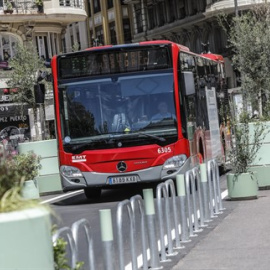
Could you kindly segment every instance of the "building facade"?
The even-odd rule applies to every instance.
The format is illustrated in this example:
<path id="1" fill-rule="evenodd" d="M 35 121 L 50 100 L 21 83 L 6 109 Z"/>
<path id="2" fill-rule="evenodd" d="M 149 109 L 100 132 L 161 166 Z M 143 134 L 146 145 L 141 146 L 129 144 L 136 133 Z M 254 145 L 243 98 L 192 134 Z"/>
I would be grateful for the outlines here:
<path id="1" fill-rule="evenodd" d="M 89 25 L 90 45 L 93 46 L 115 44 L 130 43 L 132 40 L 131 33 L 130 14 L 127 3 L 126 5 L 123 0 L 105 0 L 101 1 L 97 0 L 90 0 L 89 5 Z"/>
<path id="2" fill-rule="evenodd" d="M 53 55 L 63 51 L 66 29 L 69 24 L 80 21 L 85 21 L 87 17 L 83 0 L 72 1 L 68 0 L 41 0 L 42 8 L 39 7 L 36 0 L 24 1 L 26 0 L 2 0 L 0 3 L 0 61 L 8 61 L 8 59 L 14 55 L 14 44 L 17 42 L 33 41 L 37 48 L 39 55 L 49 60 Z"/>
<path id="3" fill-rule="evenodd" d="M 205 50 L 202 44 L 209 44 L 208 50 L 214 53 L 223 55 L 227 63 L 226 68 L 227 79 L 229 88 L 233 88 L 237 86 L 237 75 L 232 69 L 230 63 L 230 54 L 227 47 L 227 37 L 217 21 L 217 15 L 223 12 L 228 14 L 243 10 L 249 9 L 252 5 L 266 2 L 262 0 L 188 0 L 125 0 L 124 2 L 129 5 L 132 16 L 133 42 L 137 42 L 145 40 L 162 39 L 170 40 L 186 46 L 192 51 L 196 53 L 201 53 Z"/>

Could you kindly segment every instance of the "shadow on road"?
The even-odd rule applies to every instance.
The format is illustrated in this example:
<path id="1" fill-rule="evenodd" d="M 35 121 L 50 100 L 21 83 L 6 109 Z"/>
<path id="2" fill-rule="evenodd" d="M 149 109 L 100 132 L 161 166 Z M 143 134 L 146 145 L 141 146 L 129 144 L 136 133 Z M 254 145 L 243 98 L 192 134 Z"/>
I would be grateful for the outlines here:
<path id="1" fill-rule="evenodd" d="M 138 195 L 144 196 L 143 195 L 143 189 L 148 188 L 152 188 L 155 194 L 155 191 L 157 184 L 148 184 L 146 185 L 132 185 L 122 186 L 121 188 L 116 187 L 111 189 L 103 189 L 102 192 L 101 197 L 98 199 L 87 199 L 83 192 L 75 195 L 71 195 L 71 197 L 66 198 L 53 203 L 53 205 L 62 206 L 73 205 L 94 204 L 124 201 L 122 200 L 129 199 L 133 196 Z"/>

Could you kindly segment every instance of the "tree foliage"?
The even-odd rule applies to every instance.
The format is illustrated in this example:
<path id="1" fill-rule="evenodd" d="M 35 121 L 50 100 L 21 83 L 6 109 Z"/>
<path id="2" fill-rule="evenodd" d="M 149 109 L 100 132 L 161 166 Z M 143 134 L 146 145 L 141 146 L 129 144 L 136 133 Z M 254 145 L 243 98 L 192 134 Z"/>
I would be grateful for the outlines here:
<path id="1" fill-rule="evenodd" d="M 268 116 L 268 108 L 270 88 L 270 37 L 270 4 L 267 3 L 254 5 L 249 11 L 244 11 L 238 16 L 233 17 L 225 16 L 219 17 L 219 21 L 227 33 L 228 35 L 228 43 L 233 54 L 232 61 L 234 68 L 240 72 L 241 76 L 241 90 L 244 98 L 244 102 L 251 102 L 254 108 L 259 111 L 260 116 Z"/>
<path id="2" fill-rule="evenodd" d="M 35 101 L 34 88 L 33 86 L 37 83 L 37 79 L 38 71 L 44 69 L 44 65 L 42 60 L 38 56 L 36 49 L 32 43 L 28 43 L 25 47 L 22 43 L 17 43 L 15 49 L 16 53 L 14 57 L 10 61 L 10 66 L 12 67 L 12 71 L 8 83 L 9 87 L 18 89 L 17 90 L 14 96 L 15 101 L 19 102 L 21 104 L 28 104 L 31 108 L 35 108 L 37 105 Z"/>
<path id="3" fill-rule="evenodd" d="M 270 98 L 270 43 L 270 4 L 267 3 L 263 4 L 257 4 L 247 11 L 243 11 L 237 16 L 225 15 L 219 16 L 218 20 L 228 36 L 228 42 L 232 55 L 232 60 L 233 68 L 241 73 L 241 90 L 243 105 L 242 113 L 238 119 L 232 119 L 232 127 L 234 142 L 232 146 L 230 158 L 234 173 L 237 175 L 242 173 L 246 173 L 256 158 L 259 150 L 262 145 L 262 142 L 268 131 L 263 122 L 254 120 L 251 116 L 248 108 L 250 104 L 253 110 L 258 110 L 260 117 L 269 118 L 268 106 Z M 252 126 L 255 128 L 251 131 Z M 254 122 L 251 126 L 250 122 Z"/>
<path id="4" fill-rule="evenodd" d="M 17 89 L 13 93 L 13 100 L 18 103 L 21 107 L 21 112 L 23 112 L 23 108 L 26 104 L 27 106 L 33 109 L 35 129 L 38 138 L 40 134 L 39 133 L 37 123 L 37 110 L 40 105 L 36 103 L 35 96 L 34 85 L 37 84 L 38 75 L 40 71 L 44 70 L 44 65 L 43 61 L 39 56 L 36 49 L 31 42 L 26 44 L 17 43 L 15 47 L 15 56 L 11 59 L 9 63 L 12 68 L 9 81 L 7 83 L 10 88 Z"/>

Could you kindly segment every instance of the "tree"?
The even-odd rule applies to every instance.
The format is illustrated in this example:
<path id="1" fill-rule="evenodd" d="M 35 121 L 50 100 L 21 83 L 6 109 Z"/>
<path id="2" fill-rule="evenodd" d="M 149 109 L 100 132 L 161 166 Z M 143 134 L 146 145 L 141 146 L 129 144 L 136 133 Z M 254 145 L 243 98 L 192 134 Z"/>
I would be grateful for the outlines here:
<path id="1" fill-rule="evenodd" d="M 230 19 L 228 16 L 219 17 L 219 21 L 227 33 L 229 45 L 233 53 L 232 61 L 234 68 L 240 72 L 241 76 L 241 91 L 243 96 L 244 108 L 246 109 L 248 103 L 252 104 L 254 109 L 258 110 L 260 116 L 264 116 L 268 117 L 270 85 L 270 34 L 270 4 L 267 3 L 254 5 L 249 11 L 243 11 L 240 15 Z"/>
<path id="2" fill-rule="evenodd" d="M 24 45 L 20 43 L 17 43 L 15 49 L 16 52 L 14 57 L 10 61 L 9 63 L 12 68 L 9 81 L 7 83 L 10 88 L 17 89 L 13 94 L 13 100 L 18 103 L 23 111 L 24 106 L 28 105 L 27 106 L 33 109 L 34 123 L 36 134 L 35 140 L 41 139 L 41 135 L 39 131 L 38 124 L 38 109 L 44 110 L 41 105 L 36 99 L 37 92 L 36 92 L 39 87 L 33 87 L 38 84 L 38 79 L 40 72 L 45 69 L 43 60 L 39 57 L 36 49 L 32 43 L 28 43 Z"/>

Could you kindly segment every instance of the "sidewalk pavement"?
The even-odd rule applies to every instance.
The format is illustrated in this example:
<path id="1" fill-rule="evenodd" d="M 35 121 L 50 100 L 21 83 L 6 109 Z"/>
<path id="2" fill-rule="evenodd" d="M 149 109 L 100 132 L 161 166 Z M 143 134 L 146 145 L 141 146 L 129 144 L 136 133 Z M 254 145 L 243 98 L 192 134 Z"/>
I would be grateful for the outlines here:
<path id="1" fill-rule="evenodd" d="M 260 190 L 258 199 L 254 200 L 234 201 L 229 201 L 227 197 L 224 200 L 224 206 L 226 209 L 222 215 L 226 215 L 208 234 L 204 235 L 188 253 L 171 269 L 174 270 L 223 270 L 227 269 L 234 270 L 270 270 L 270 190 Z M 210 221 L 209 226 L 212 226 Z"/>

